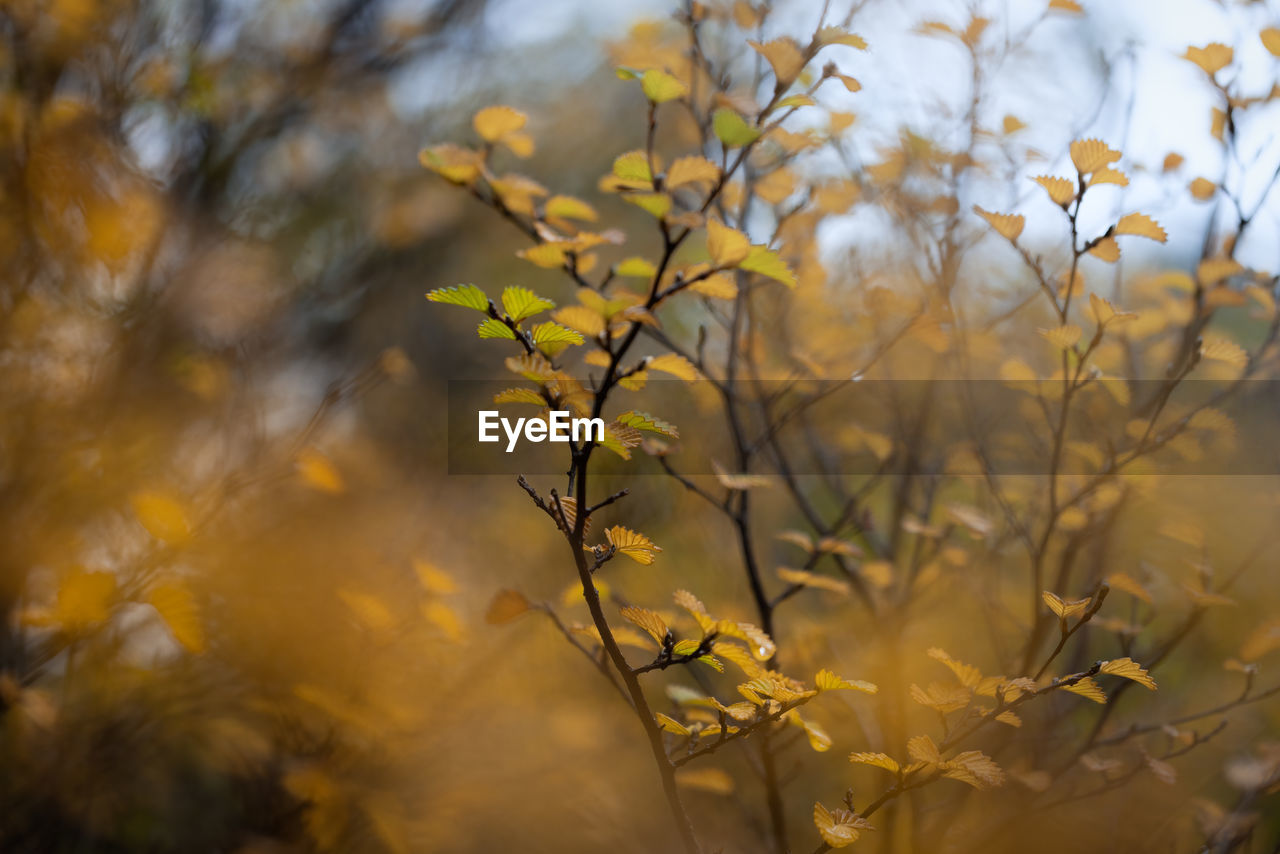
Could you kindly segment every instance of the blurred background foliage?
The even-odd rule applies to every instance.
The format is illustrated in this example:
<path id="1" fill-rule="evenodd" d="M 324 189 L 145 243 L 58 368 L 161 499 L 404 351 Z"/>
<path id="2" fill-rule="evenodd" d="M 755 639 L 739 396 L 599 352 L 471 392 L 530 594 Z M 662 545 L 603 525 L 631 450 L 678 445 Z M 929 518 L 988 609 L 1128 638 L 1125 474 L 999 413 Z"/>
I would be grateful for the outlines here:
<path id="1" fill-rule="evenodd" d="M 520 282 L 562 299 L 571 293 L 560 277 L 517 259 L 521 235 L 419 166 L 422 143 L 464 137 L 475 108 L 500 100 L 529 110 L 537 149 L 523 169 L 564 192 L 595 199 L 597 178 L 643 135 L 642 99 L 611 74 L 662 34 L 666 4 L 590 4 L 364 0 L 0 0 L 0 615 L 0 849 L 17 852 L 657 851 L 670 842 L 660 799 L 628 713 L 545 620 L 495 630 L 482 619 L 494 589 L 514 585 L 582 620 L 560 546 L 510 483 L 445 475 L 444 381 L 492 375 L 464 323 L 443 322 L 422 300 L 423 290 L 457 281 Z M 1015 155 L 1061 146 L 1071 129 L 1114 128 L 1135 108 L 1110 87 L 1123 69 L 1142 30 L 1108 28 L 1105 21 L 1057 31 L 1012 58 L 1022 100 L 990 105 L 996 116 L 1017 112 L 1037 136 Z M 924 4 L 869 4 L 861 33 L 882 40 L 884 65 L 865 68 L 865 156 L 891 164 L 924 164 L 966 106 L 949 91 L 947 57 L 915 67 L 903 36 L 929 10 Z M 1118 850 L 1116 842 L 1194 821 L 1233 791 L 1222 760 L 1277 734 L 1274 706 L 1258 705 L 1239 718 L 1231 751 L 1204 758 L 1175 785 L 1058 813 L 1044 850 Z M 723 571 L 726 528 L 674 483 L 654 479 L 637 488 L 638 524 L 678 561 L 680 579 L 728 614 L 751 618 L 742 575 Z M 1273 482 L 1260 478 L 1165 486 L 1229 563 L 1274 521 Z M 1229 694 L 1221 662 L 1278 603 L 1269 566 L 1244 580 L 1238 607 L 1205 618 L 1207 642 L 1161 679 Z M 929 682 L 929 662 L 835 643 L 845 612 L 818 605 L 787 633 L 797 655 L 889 683 Z M 831 266 L 914 282 L 919 271 L 880 263 L 885 232 L 912 246 L 898 210 L 875 208 L 826 225 Z M 689 791 L 697 822 L 732 850 L 757 850 L 766 833 L 750 798 L 714 775 Z M 969 637 L 983 613 L 957 607 L 941 568 L 897 638 L 909 652 Z M 848 768 L 837 755 L 797 783 L 796 809 L 847 784 Z M 791 330 L 829 357 L 840 356 L 850 327 L 823 321 Z M 628 599 L 666 601 L 671 579 L 640 575 L 623 581 Z M 869 731 L 874 722 L 851 703 L 825 711 L 829 731 Z M 1007 259 L 989 262 L 990 296 L 1019 275 Z M 814 3 L 779 4 L 779 21 L 813 21 Z M 1117 822 L 1131 813 L 1160 818 L 1126 833 Z M 1148 171 L 1159 174 L 1165 151 L 1146 147 Z M 628 32 L 618 23 L 642 13 L 655 17 Z M 1151 559 L 1147 543 L 1133 542 L 1132 560 Z M 825 296 L 800 296 L 817 316 Z M 644 215 L 613 211 L 624 225 Z"/>

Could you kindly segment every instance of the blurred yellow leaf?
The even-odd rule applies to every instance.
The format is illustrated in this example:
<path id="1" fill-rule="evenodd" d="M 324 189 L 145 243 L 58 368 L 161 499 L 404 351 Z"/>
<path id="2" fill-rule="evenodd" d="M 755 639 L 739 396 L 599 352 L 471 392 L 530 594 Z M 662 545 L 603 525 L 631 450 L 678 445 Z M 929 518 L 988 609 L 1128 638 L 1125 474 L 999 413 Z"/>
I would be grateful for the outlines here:
<path id="1" fill-rule="evenodd" d="M 305 449 L 297 455 L 295 464 L 299 473 L 307 485 L 318 491 L 330 494 L 340 494 L 345 491 L 345 482 L 338 470 L 328 458 L 315 449 Z"/>
<path id="2" fill-rule="evenodd" d="M 976 205 L 972 209 L 985 219 L 999 235 L 1012 242 L 1017 240 L 1023 229 L 1025 222 L 1025 217 L 1021 215 L 1003 214 L 987 211 Z"/>
<path id="3" fill-rule="evenodd" d="M 473 127 L 482 139 L 488 142 L 500 142 L 505 138 L 523 129 L 527 122 L 527 115 L 520 111 L 505 105 L 497 105 L 478 110 L 473 119 Z"/>
<path id="4" fill-rule="evenodd" d="M 171 581 L 153 586 L 148 595 L 148 601 L 162 618 L 178 642 L 189 651 L 197 654 L 203 652 L 206 644 L 204 628 L 195 598 L 189 589 L 178 581 Z"/>
<path id="5" fill-rule="evenodd" d="M 141 491 L 131 496 L 131 504 L 135 516 L 145 529 L 154 537 L 170 544 L 180 543 L 190 535 L 190 524 L 184 507 L 176 498 L 169 494 L 156 491 Z"/>

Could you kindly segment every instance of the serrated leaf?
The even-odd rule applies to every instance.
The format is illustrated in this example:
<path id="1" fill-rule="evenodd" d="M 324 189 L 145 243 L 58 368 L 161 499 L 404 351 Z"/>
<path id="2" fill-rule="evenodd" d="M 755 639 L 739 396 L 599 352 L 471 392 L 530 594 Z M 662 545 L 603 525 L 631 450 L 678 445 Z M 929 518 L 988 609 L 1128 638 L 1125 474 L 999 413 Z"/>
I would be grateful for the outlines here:
<path id="1" fill-rule="evenodd" d="M 594 338 L 602 334 L 606 328 L 605 318 L 598 312 L 583 305 L 565 306 L 555 311 L 551 316 L 555 322 L 581 333 L 585 336 Z"/>
<path id="2" fill-rule="evenodd" d="M 859 838 L 861 830 L 871 828 L 867 821 L 845 809 L 829 810 L 819 802 L 814 804 L 813 821 L 825 843 L 832 848 L 841 848 L 850 845 Z"/>
<path id="3" fill-rule="evenodd" d="M 794 273 L 776 252 L 764 246 L 752 246 L 746 258 L 738 264 L 740 269 L 762 275 L 780 282 L 790 288 L 796 288 L 797 280 Z"/>
<path id="4" fill-rule="evenodd" d="M 585 340 L 580 332 L 562 326 L 552 321 L 547 321 L 534 326 L 530 331 L 533 342 L 540 347 L 549 344 L 582 344 Z"/>
<path id="5" fill-rule="evenodd" d="M 784 567 L 778 567 L 776 571 L 779 578 L 789 584 L 825 590 L 842 595 L 848 595 L 850 591 L 850 585 L 845 581 L 805 570 L 801 570 Z"/>
<path id="6" fill-rule="evenodd" d="M 664 730 L 679 735 L 688 736 L 693 733 L 689 728 L 667 715 L 659 712 L 655 714 L 655 719 L 659 727 Z"/>
<path id="7" fill-rule="evenodd" d="M 985 219 L 999 235 L 1012 242 L 1020 236 L 1025 224 L 1025 217 L 1021 215 L 995 213 L 974 205 L 973 210 Z"/>
<path id="8" fill-rule="evenodd" d="M 941 755 L 937 746 L 929 736 L 921 734 L 910 738 L 907 743 L 908 754 L 913 760 L 930 765 L 938 765 L 941 761 Z"/>
<path id="9" fill-rule="evenodd" d="M 679 438 L 678 429 L 673 425 L 644 412 L 632 411 L 627 411 L 618 416 L 615 420 L 616 423 L 639 430 L 656 433 L 671 438 Z"/>
<path id="10" fill-rule="evenodd" d="M 881 768 L 895 774 L 899 772 L 901 768 L 900 764 L 896 760 L 884 753 L 870 752 L 854 752 L 849 755 L 849 761 L 854 764 L 863 764 Z"/>
<path id="11" fill-rule="evenodd" d="M 548 406 L 547 402 L 539 393 L 532 389 L 521 387 L 515 387 L 506 389 L 496 394 L 493 399 L 494 404 L 509 403 L 523 403 L 543 407 Z"/>
<path id="12" fill-rule="evenodd" d="M 1116 240 L 1111 236 L 1100 238 L 1089 251 L 1090 254 L 1108 263 L 1113 263 L 1119 260 L 1120 256 L 1120 249 Z"/>
<path id="13" fill-rule="evenodd" d="M 1095 680 L 1091 677 L 1085 677 L 1073 684 L 1063 686 L 1064 690 L 1074 693 L 1099 704 L 1106 704 L 1107 698 L 1105 694 Z"/>
<path id="14" fill-rule="evenodd" d="M 1079 172 L 1083 174 L 1089 174 L 1105 168 L 1122 157 L 1121 152 L 1114 150 L 1098 139 L 1083 139 L 1074 141 L 1070 145 L 1070 156 L 1073 163 Z"/>
<path id="15" fill-rule="evenodd" d="M 1139 683 L 1150 690 L 1157 690 L 1157 684 L 1142 666 L 1128 657 L 1121 658 L 1104 662 L 1098 672 L 1117 676 Z"/>
<path id="16" fill-rule="evenodd" d="M 624 153 L 614 160 L 612 171 L 614 175 L 623 181 L 637 183 L 641 185 L 651 185 L 652 179 L 647 153 L 637 150 Z"/>
<path id="17" fill-rule="evenodd" d="M 732 109 L 726 108 L 720 108 L 713 114 L 713 129 L 718 139 L 727 147 L 743 147 L 756 141 L 762 132 L 750 124 L 740 115 Z"/>
<path id="18" fill-rule="evenodd" d="M 539 296 L 527 288 L 516 286 L 508 286 L 503 291 L 501 299 L 504 310 L 509 318 L 517 323 L 523 320 L 555 307 L 555 302 Z"/>
<path id="19" fill-rule="evenodd" d="M 707 219 L 707 244 L 708 252 L 714 264 L 718 267 L 734 267 L 744 261 L 750 253 L 752 248 L 748 237 L 740 231 L 725 225 L 714 219 Z"/>
<path id="20" fill-rule="evenodd" d="M 1144 237 L 1162 243 L 1167 242 L 1167 232 L 1152 219 L 1144 214 L 1138 213 L 1131 213 L 1122 217 L 1115 226 L 1114 234 L 1127 234 Z"/>
<path id="21" fill-rule="evenodd" d="M 870 694 L 878 693 L 878 686 L 872 683 L 860 680 L 845 680 L 826 668 L 816 674 L 814 683 L 817 690 L 821 691 L 832 690 L 855 690 Z"/>
<path id="22" fill-rule="evenodd" d="M 656 218 L 660 219 L 664 217 L 670 212 L 672 205 L 671 197 L 664 193 L 633 193 L 623 197 L 625 201 L 640 208 Z"/>
<path id="23" fill-rule="evenodd" d="M 506 324 L 501 321 L 494 318 L 487 318 L 479 324 L 477 331 L 480 339 L 505 339 L 516 340 L 516 335 Z"/>
<path id="24" fill-rule="evenodd" d="M 1243 368 L 1248 364 L 1249 358 L 1247 352 L 1235 342 L 1225 338 L 1215 337 L 1205 339 L 1202 343 L 1200 349 L 1201 358 L 1224 362 L 1239 368 Z"/>
<path id="25" fill-rule="evenodd" d="M 695 184 L 714 185 L 720 178 L 720 168 L 702 156 L 687 156 L 676 159 L 667 170 L 664 180 L 664 186 L 668 189 L 674 190 L 686 185 Z"/>
<path id="26" fill-rule="evenodd" d="M 1083 613 L 1088 607 L 1090 600 L 1086 599 L 1074 600 L 1065 600 L 1050 591 L 1042 591 L 1042 598 L 1045 603 L 1054 614 L 1061 619 L 1066 619 Z"/>
<path id="27" fill-rule="evenodd" d="M 837 26 L 825 26 L 818 31 L 817 40 L 823 46 L 835 44 L 849 46 L 864 51 L 868 49 L 868 44 L 862 37 Z"/>
<path id="28" fill-rule="evenodd" d="M 647 609 L 635 606 L 627 606 L 622 608 L 620 612 L 622 617 L 647 633 L 661 648 L 665 642 L 666 637 L 670 631 L 665 621 L 657 613 Z"/>
<path id="29" fill-rule="evenodd" d="M 621 526 L 614 526 L 604 531 L 606 539 L 615 549 L 617 553 L 625 555 L 641 565 L 651 565 L 654 561 L 656 553 L 663 551 L 644 535 Z"/>
<path id="30" fill-rule="evenodd" d="M 1065 178 L 1043 175 L 1032 179 L 1045 189 L 1052 201 L 1061 206 L 1067 206 L 1075 197 L 1077 188 L 1075 183 Z"/>
<path id="31" fill-rule="evenodd" d="M 471 308 L 483 312 L 488 312 L 488 298 L 479 288 L 471 284 L 460 284 L 455 286 L 435 289 L 427 293 L 426 297 L 429 301 Z"/>

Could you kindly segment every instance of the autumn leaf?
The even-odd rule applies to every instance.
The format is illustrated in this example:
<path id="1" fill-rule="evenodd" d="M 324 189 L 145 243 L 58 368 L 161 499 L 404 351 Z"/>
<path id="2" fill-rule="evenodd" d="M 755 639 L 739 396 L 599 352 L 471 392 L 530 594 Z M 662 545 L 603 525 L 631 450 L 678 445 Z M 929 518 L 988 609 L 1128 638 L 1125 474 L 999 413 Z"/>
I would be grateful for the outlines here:
<path id="1" fill-rule="evenodd" d="M 1115 226 L 1114 233 L 1141 236 L 1162 243 L 1167 242 L 1167 233 L 1152 218 L 1140 213 L 1131 213 L 1122 217 Z"/>
<path id="2" fill-rule="evenodd" d="M 1234 57 L 1234 50 L 1229 46 L 1214 42 L 1202 47 L 1189 46 L 1184 54 L 1183 58 L 1195 64 L 1211 77 L 1218 71 L 1230 64 Z"/>
<path id="3" fill-rule="evenodd" d="M 1142 666 L 1128 657 L 1125 657 L 1104 662 L 1101 666 L 1100 673 L 1118 676 L 1138 683 L 1151 690 L 1156 690 L 1157 685 Z"/>
<path id="4" fill-rule="evenodd" d="M 685 84 L 670 74 L 656 69 L 651 69 L 643 73 L 642 80 L 642 89 L 646 97 L 652 102 L 656 104 L 678 99 L 688 94 L 689 90 Z"/>
<path id="5" fill-rule="evenodd" d="M 848 846 L 858 839 L 862 830 L 871 829 L 869 822 L 845 809 L 829 810 L 819 802 L 814 804 L 813 821 L 825 843 L 832 848 L 840 848 Z"/>
<path id="6" fill-rule="evenodd" d="M 644 535 L 621 526 L 614 526 L 604 530 L 605 536 L 610 545 L 614 547 L 618 553 L 625 555 L 641 565 L 649 565 L 654 562 L 655 553 L 663 551 Z"/>
<path id="7" fill-rule="evenodd" d="M 171 544 L 180 543 L 189 536 L 191 528 L 187 513 L 182 503 L 171 494 L 149 490 L 136 493 L 131 497 L 131 503 L 134 514 L 141 525 L 155 538 Z"/>
<path id="8" fill-rule="evenodd" d="M 849 761 L 854 764 L 863 764 L 881 768 L 895 774 L 899 772 L 901 767 L 897 760 L 883 753 L 856 752 L 849 754 Z"/>
<path id="9" fill-rule="evenodd" d="M 719 108 L 713 115 L 713 129 L 717 137 L 726 147 L 733 148 L 749 145 L 759 138 L 761 131 L 748 123 L 740 114 L 729 108 Z"/>
<path id="10" fill-rule="evenodd" d="M 778 89 L 785 89 L 800 73 L 806 62 L 806 58 L 794 40 L 786 36 L 764 43 L 748 41 L 749 45 L 769 63 L 774 72 Z"/>
<path id="11" fill-rule="evenodd" d="M 1003 214 L 988 211 L 976 205 L 972 209 L 985 219 L 999 235 L 1012 242 L 1016 241 L 1022 232 L 1025 222 L 1025 217 L 1021 215 Z"/>
<path id="12" fill-rule="evenodd" d="M 1075 183 L 1065 178 L 1043 175 L 1032 179 L 1044 188 L 1053 202 L 1064 207 L 1074 200 L 1077 189 Z"/>
<path id="13" fill-rule="evenodd" d="M 1105 168 L 1122 157 L 1121 152 L 1112 149 L 1104 143 L 1096 139 L 1084 139 L 1075 141 L 1070 144 L 1070 156 L 1074 165 L 1081 174 L 1089 174 Z"/>

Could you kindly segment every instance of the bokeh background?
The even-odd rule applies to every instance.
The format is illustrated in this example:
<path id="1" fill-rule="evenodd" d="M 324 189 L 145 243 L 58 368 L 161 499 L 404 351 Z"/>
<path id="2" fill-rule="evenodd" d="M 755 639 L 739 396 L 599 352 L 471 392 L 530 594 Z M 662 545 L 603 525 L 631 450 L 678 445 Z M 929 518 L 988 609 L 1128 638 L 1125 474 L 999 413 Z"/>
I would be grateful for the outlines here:
<path id="1" fill-rule="evenodd" d="M 515 229 L 418 165 L 423 144 L 468 138 L 475 109 L 500 102 L 528 111 L 536 150 L 521 170 L 564 192 L 591 199 L 615 155 L 643 141 L 643 98 L 612 72 L 630 41 L 665 25 L 672 8 L 657 0 L 0 0 L 0 809 L 0 850 L 17 852 L 660 851 L 671 843 L 660 792 L 634 720 L 550 622 L 536 615 L 499 627 L 483 619 L 494 591 L 511 587 L 585 620 L 563 545 L 509 478 L 447 475 L 446 382 L 496 375 L 469 322 L 426 303 L 424 291 L 453 283 L 525 284 L 560 300 L 572 295 L 566 281 L 515 257 L 526 241 Z M 1252 33 L 1280 16 L 1268 3 L 1084 2 L 1088 14 L 1055 20 L 1004 53 L 986 122 L 1012 114 L 1025 124 L 1008 176 L 1063 166 L 1067 140 L 1097 135 L 1124 149 L 1133 177 L 1122 206 L 1158 217 L 1171 241 L 1126 255 L 1124 275 L 1195 265 L 1208 221 L 1233 212 L 1195 202 L 1184 190 L 1194 176 L 1239 176 L 1246 207 L 1261 199 L 1280 156 L 1269 104 L 1243 144 L 1249 163 L 1229 163 L 1205 128 L 1212 103 L 1199 69 L 1179 57 L 1190 43 L 1237 42 L 1241 85 L 1266 92 L 1277 67 Z M 858 113 L 848 152 L 866 164 L 911 132 L 946 145 L 967 106 L 958 50 L 917 33 L 921 20 L 967 18 L 966 3 L 865 2 L 853 25 L 873 47 L 850 61 L 864 91 L 824 93 L 826 106 Z M 1232 803 L 1223 761 L 1278 736 L 1275 704 L 1258 704 L 1233 724 L 1234 748 L 1192 767 L 1173 788 L 1144 787 L 1107 813 L 1088 805 L 1056 814 L 1045 850 L 1137 850 L 1115 815 L 1144 814 L 1140 837 L 1162 852 L 1207 802 Z M 639 482 L 636 524 L 668 550 L 663 571 L 617 582 L 632 599 L 667 602 L 672 588 L 689 585 L 727 614 L 750 618 L 745 580 L 729 564 L 727 527 L 675 484 L 657 477 Z M 1228 563 L 1249 557 L 1275 523 L 1274 480 L 1239 477 L 1170 486 Z M 1221 662 L 1280 602 L 1266 559 L 1235 607 L 1205 620 L 1210 643 L 1163 677 L 1192 696 L 1230 693 Z M 697 822 L 730 850 L 762 850 L 765 832 L 748 768 L 734 759 L 688 793 Z M 824 222 L 820 245 L 831 268 L 853 270 L 894 243 L 895 221 L 872 205 Z M 798 851 L 817 843 L 803 821 L 810 803 L 852 784 L 843 753 L 865 747 L 852 735 L 794 785 Z M 964 645 L 981 613 L 955 612 L 942 586 L 902 642 L 918 658 L 929 645 Z M 841 645 L 826 613 L 788 639 L 848 675 L 873 677 L 869 651 Z M 1245 264 L 1276 269 L 1278 207 L 1272 198 L 1237 254 Z M 813 28 L 821 3 L 779 2 L 770 25 L 782 32 Z M 1009 34 L 1043 13 L 1041 2 L 981 3 Z M 866 734 L 870 719 L 854 700 L 826 711 L 828 730 Z M 1027 286 L 1008 256 L 990 261 L 991 300 Z M 1010 208 L 1037 188 L 995 177 L 987 206 Z M 1270 806 L 1253 850 L 1275 845 L 1280 826 Z M 625 224 L 639 215 L 608 199 L 599 208 Z M 1172 183 L 1161 165 L 1172 150 L 1185 159 Z M 1164 547 L 1129 543 L 1135 563 Z"/>

